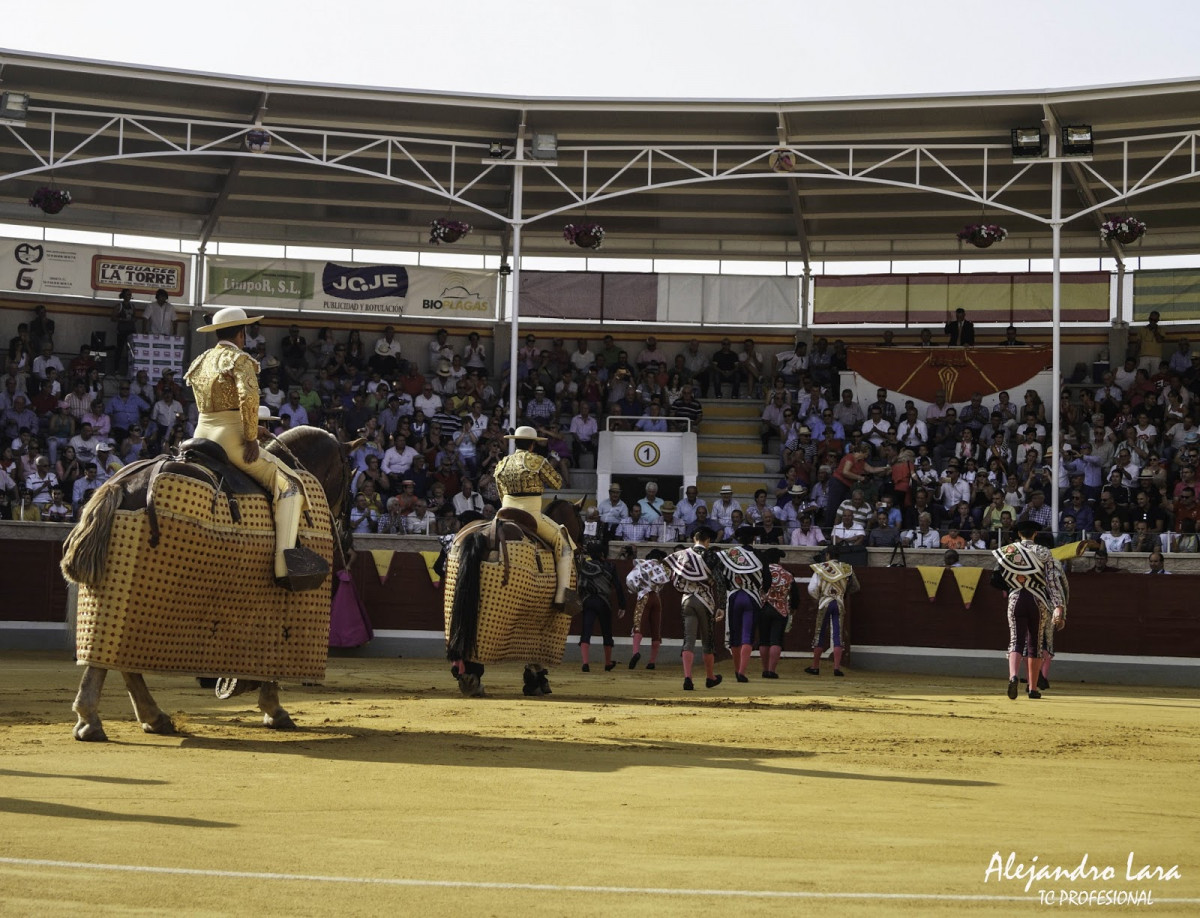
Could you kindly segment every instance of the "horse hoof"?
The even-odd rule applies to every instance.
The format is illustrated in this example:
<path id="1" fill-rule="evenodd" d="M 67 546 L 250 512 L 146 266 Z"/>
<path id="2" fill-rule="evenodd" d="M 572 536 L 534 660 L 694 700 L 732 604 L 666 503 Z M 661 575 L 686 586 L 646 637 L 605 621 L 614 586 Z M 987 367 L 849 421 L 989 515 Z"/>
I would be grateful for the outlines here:
<path id="1" fill-rule="evenodd" d="M 297 729 L 296 725 L 287 712 L 281 709 L 273 715 L 268 714 L 264 714 L 263 723 L 267 728 L 279 730 L 293 730 Z"/>
<path id="2" fill-rule="evenodd" d="M 77 741 L 90 742 L 107 742 L 108 739 L 102 727 L 85 724 L 80 724 L 75 727 L 73 731 L 73 736 Z"/>
<path id="3" fill-rule="evenodd" d="M 145 733 L 157 735 L 174 735 L 176 732 L 175 725 L 169 716 L 162 712 L 152 722 L 146 723 L 142 723 L 141 727 Z"/>
<path id="4" fill-rule="evenodd" d="M 471 697 L 486 697 L 486 694 L 478 676 L 473 673 L 469 673 L 458 677 L 460 691 L 464 696 Z"/>

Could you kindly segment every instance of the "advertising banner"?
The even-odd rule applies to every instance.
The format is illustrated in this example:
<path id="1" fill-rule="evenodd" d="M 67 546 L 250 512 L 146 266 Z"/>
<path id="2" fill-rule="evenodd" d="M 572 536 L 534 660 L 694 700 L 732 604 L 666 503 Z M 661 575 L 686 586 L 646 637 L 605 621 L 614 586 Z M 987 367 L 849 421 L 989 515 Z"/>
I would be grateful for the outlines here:
<path id="1" fill-rule="evenodd" d="M 148 252 L 130 251 L 58 242 L 0 239 L 0 289 L 46 295 L 92 297 L 101 291 L 116 293 L 130 287 L 135 297 L 152 297 L 158 289 L 165 289 L 171 298 L 179 298 L 187 292 L 187 273 L 190 267 L 190 256 L 166 256 Z"/>
<path id="2" fill-rule="evenodd" d="M 496 314 L 497 271 L 432 268 L 377 264 L 351 264 L 306 260 L 278 260 L 225 256 L 208 258 L 205 305 L 225 306 L 236 305 L 250 310 L 273 309 L 439 318 L 494 319 Z"/>

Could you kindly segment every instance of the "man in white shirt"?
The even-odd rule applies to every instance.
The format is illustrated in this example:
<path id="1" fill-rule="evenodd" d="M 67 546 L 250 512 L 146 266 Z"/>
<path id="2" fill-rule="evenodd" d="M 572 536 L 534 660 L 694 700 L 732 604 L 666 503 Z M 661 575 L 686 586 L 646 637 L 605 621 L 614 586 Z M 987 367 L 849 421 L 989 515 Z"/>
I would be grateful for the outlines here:
<path id="1" fill-rule="evenodd" d="M 697 507 L 704 507 L 707 512 L 707 504 L 705 500 L 698 497 L 698 488 L 694 485 L 688 485 L 685 490 L 685 497 L 678 502 L 675 514 L 678 521 L 687 526 L 695 521 Z"/>
<path id="2" fill-rule="evenodd" d="M 442 328 L 437 331 L 434 338 L 429 343 L 427 348 L 428 366 L 428 372 L 435 373 L 438 369 L 442 360 L 449 362 L 453 356 L 453 351 L 447 342 L 448 336 L 446 329 Z"/>
<path id="3" fill-rule="evenodd" d="M 148 303 L 143 312 L 143 333 L 153 335 L 174 335 L 176 327 L 176 313 L 174 307 L 169 304 L 167 291 L 161 288 L 156 291 L 154 303 Z"/>
<path id="4" fill-rule="evenodd" d="M 393 445 L 385 452 L 381 465 L 381 470 L 389 476 L 396 475 L 402 476 L 408 473 L 412 465 L 412 461 L 418 454 L 417 450 L 399 438 L 393 440 Z"/>
<path id="5" fill-rule="evenodd" d="M 376 340 L 373 354 L 369 362 L 370 367 L 384 376 L 391 377 L 399 373 L 401 356 L 401 342 L 395 335 L 394 327 L 389 325 L 385 327 L 383 335 Z"/>
<path id="6" fill-rule="evenodd" d="M 891 424 L 882 417 L 882 409 L 877 403 L 870 406 L 868 418 L 862 424 L 862 433 L 877 451 L 887 439 L 892 429 Z"/>
<path id="7" fill-rule="evenodd" d="M 577 339 L 577 351 L 570 355 L 570 362 L 578 378 L 582 378 L 592 366 L 595 362 L 595 355 L 588 346 L 588 342 L 584 339 Z"/>
<path id="8" fill-rule="evenodd" d="M 795 386 L 808 366 L 807 343 L 802 341 L 796 343 L 794 349 L 777 353 L 774 357 L 776 375 L 781 375 L 789 386 Z"/>
<path id="9" fill-rule="evenodd" d="M 740 503 L 733 498 L 733 490 L 731 486 L 725 485 L 720 490 L 720 499 L 713 504 L 709 515 L 713 525 L 725 529 L 730 525 L 733 512 L 742 510 Z"/>
<path id="10" fill-rule="evenodd" d="M 640 516 L 647 523 L 654 524 L 659 521 L 661 508 L 664 504 L 664 500 L 658 496 L 658 484 L 652 481 L 645 484 L 645 496 L 638 501 L 637 505 L 640 509 Z"/>
<path id="11" fill-rule="evenodd" d="M 431 418 L 441 410 L 443 402 L 442 398 L 433 391 L 432 383 L 426 381 L 421 393 L 413 400 L 414 408 L 423 412 L 426 419 Z"/>
<path id="12" fill-rule="evenodd" d="M 931 516 L 927 513 L 921 513 L 918 519 L 918 528 L 904 532 L 901 537 L 902 544 L 916 548 L 941 548 L 940 533 L 936 530 L 931 528 Z"/>
<path id="13" fill-rule="evenodd" d="M 939 495 L 943 508 L 948 514 L 952 512 L 960 501 L 971 502 L 971 489 L 968 483 L 961 478 L 959 469 L 954 465 L 949 465 L 940 487 Z"/>
<path id="14" fill-rule="evenodd" d="M 907 410 L 905 418 L 898 423 L 897 430 L 897 438 L 903 445 L 915 450 L 918 447 L 928 441 L 928 432 L 925 422 L 919 419 L 915 407 Z"/>
<path id="15" fill-rule="evenodd" d="M 629 516 L 629 508 L 621 499 L 621 486 L 615 483 L 609 486 L 609 493 L 607 498 L 598 502 L 597 507 L 601 520 L 610 531 L 614 531 L 616 526 L 623 520 Z"/>
<path id="16" fill-rule="evenodd" d="M 596 420 L 590 413 L 590 405 L 585 401 L 581 401 L 579 405 L 579 411 L 571 420 L 569 430 L 574 437 L 573 446 L 574 465 L 578 466 L 581 454 L 585 452 L 595 454 L 597 450 L 598 424 Z"/>
<path id="17" fill-rule="evenodd" d="M 61 376 L 65 371 L 62 362 L 53 352 L 53 342 L 47 341 L 42 344 L 42 353 L 34 359 L 32 370 L 35 377 L 44 382 L 48 376 L 48 369 L 52 367 L 56 369 Z"/>
<path id="18" fill-rule="evenodd" d="M 474 512 L 483 513 L 484 507 L 482 495 L 473 490 L 473 482 L 468 478 L 463 478 L 460 492 L 454 495 L 453 504 L 456 515 L 461 519 L 462 515 L 468 512 Z"/>
<path id="19" fill-rule="evenodd" d="M 866 533 L 864 527 L 856 520 L 852 509 L 842 509 L 841 520 L 832 528 L 831 539 L 833 545 L 846 544 L 854 546 L 866 544 Z"/>

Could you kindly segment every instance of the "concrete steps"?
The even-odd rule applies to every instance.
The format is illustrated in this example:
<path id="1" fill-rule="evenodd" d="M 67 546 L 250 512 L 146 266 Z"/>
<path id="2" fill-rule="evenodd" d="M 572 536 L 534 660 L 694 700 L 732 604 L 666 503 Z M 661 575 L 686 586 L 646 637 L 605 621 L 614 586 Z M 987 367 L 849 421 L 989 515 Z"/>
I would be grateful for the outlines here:
<path id="1" fill-rule="evenodd" d="M 740 435 L 736 436 L 710 436 L 706 430 L 698 439 L 697 448 L 699 457 L 761 457 L 761 442 L 756 432 L 753 436 Z"/>

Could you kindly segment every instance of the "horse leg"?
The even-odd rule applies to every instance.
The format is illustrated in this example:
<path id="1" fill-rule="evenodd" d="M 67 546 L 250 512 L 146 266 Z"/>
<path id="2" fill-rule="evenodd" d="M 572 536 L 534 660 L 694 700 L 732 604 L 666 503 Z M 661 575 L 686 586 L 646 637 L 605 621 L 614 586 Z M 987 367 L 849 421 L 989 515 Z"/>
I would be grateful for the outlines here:
<path id="1" fill-rule="evenodd" d="M 548 670 L 539 664 L 533 664 L 539 687 L 543 695 L 548 695 L 552 693 L 548 677 Z"/>
<path id="2" fill-rule="evenodd" d="M 135 717 L 145 733 L 161 735 L 171 735 L 176 732 L 174 724 L 170 717 L 160 709 L 147 688 L 142 673 L 121 672 L 135 713 Z"/>
<path id="3" fill-rule="evenodd" d="M 288 730 L 296 729 L 296 725 L 288 713 L 281 706 L 279 702 L 279 684 L 275 682 L 263 682 L 259 690 L 258 701 L 260 709 L 263 713 L 263 725 L 271 729 Z"/>
<path id="4" fill-rule="evenodd" d="M 73 711 L 77 714 L 78 720 L 72 732 L 75 739 L 82 741 L 99 742 L 107 741 L 98 712 L 100 696 L 107 673 L 106 669 L 88 665 L 82 677 L 78 692 L 72 707 Z"/>

